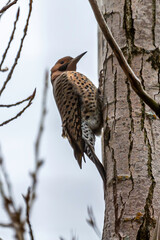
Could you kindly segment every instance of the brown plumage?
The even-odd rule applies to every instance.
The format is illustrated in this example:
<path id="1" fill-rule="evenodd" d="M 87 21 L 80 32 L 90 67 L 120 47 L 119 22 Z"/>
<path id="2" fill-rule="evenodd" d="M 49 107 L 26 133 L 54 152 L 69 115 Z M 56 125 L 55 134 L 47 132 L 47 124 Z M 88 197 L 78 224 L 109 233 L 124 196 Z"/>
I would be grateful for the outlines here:
<path id="1" fill-rule="evenodd" d="M 51 70 L 51 80 L 53 87 L 54 97 L 61 116 L 63 129 L 62 136 L 68 139 L 74 151 L 74 155 L 77 160 L 81 169 L 82 166 L 82 157 L 84 160 L 84 153 L 93 161 L 97 168 L 104 182 L 105 182 L 105 172 L 103 166 L 97 157 L 94 152 L 95 139 L 95 135 L 99 135 L 101 133 L 102 123 L 102 118 L 101 99 L 98 90 L 94 85 L 87 77 L 80 73 L 76 72 L 76 65 L 77 63 L 85 53 L 84 53 L 75 58 L 65 57 L 57 61 L 53 68 Z"/>

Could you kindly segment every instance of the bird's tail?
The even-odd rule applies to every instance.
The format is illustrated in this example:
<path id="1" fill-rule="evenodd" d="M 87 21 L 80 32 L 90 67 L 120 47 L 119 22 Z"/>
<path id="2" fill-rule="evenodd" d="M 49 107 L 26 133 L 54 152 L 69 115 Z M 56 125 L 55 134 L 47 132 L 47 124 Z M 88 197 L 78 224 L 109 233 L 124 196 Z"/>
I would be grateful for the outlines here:
<path id="1" fill-rule="evenodd" d="M 93 149 L 89 144 L 85 142 L 85 152 L 86 154 L 90 159 L 96 166 L 98 171 L 102 178 L 104 185 L 105 187 L 106 181 L 106 173 L 102 164 L 99 160 L 95 153 Z"/>

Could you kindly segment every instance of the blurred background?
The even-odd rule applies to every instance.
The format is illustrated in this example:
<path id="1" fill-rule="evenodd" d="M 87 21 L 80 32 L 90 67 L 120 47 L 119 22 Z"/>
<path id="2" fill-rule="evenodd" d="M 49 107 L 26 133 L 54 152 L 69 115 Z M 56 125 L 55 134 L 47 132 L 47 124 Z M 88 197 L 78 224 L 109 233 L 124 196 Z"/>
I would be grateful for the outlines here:
<path id="1" fill-rule="evenodd" d="M 21 117 L 10 123 L 0 128 L 0 150 L 4 160 L 11 181 L 13 185 L 13 193 L 17 206 L 21 205 L 25 206 L 23 201 L 22 194 L 26 194 L 27 189 L 31 182 L 29 174 L 34 168 L 34 150 L 40 119 L 45 70 L 49 71 L 58 59 L 65 56 L 70 56 L 74 57 L 85 51 L 89 51 L 80 61 L 77 70 L 85 75 L 98 87 L 97 38 L 97 26 L 90 6 L 87 0 L 57 0 L 37 1 L 33 0 L 33 5 L 32 14 L 29 25 L 27 36 L 24 42 L 22 53 L 12 77 L 1 97 L 0 104 L 8 104 L 16 102 L 25 98 L 32 94 L 35 87 L 37 91 L 32 105 L 25 111 Z M 48 240 L 57 239 L 62 236 L 67 240 L 71 239 L 72 234 L 77 235 L 79 240 L 98 239 L 96 235 L 86 222 L 87 216 L 87 206 L 92 206 L 94 211 L 97 223 L 101 231 L 103 226 L 104 208 L 103 186 L 102 181 L 96 169 L 90 160 L 83 164 L 83 169 L 80 170 L 76 160 L 74 158 L 72 150 L 67 140 L 61 137 L 62 130 L 60 117 L 53 98 L 52 87 L 49 80 L 49 86 L 47 100 L 47 113 L 44 132 L 40 148 L 40 156 L 45 162 L 39 173 L 38 178 L 37 199 L 33 208 L 31 216 L 31 222 L 35 238 Z M 20 6 L 20 15 L 14 39 L 9 52 L 3 66 L 10 68 L 14 61 L 17 50 L 19 46 L 28 12 L 28 7 L 29 1 L 19 0 L 17 4 L 11 7 L 0 19 L 0 55 L 1 57 L 8 43 L 15 19 L 18 6 Z M 24 105 L 18 106 L 11 109 L 4 109 L 0 108 L 0 123 L 16 114 L 26 103 Z M 0 238 L 9 240 L 13 239 L 13 232 L 7 229 L 0 228 Z M 0 222 L 7 222 L 7 218 L 4 210 L 2 202 L 0 202 Z M 96 152 L 101 160 L 101 153 L 100 138 L 97 139 Z M 1 87 L 8 72 L 0 72 L 0 85 Z M 0 5 L 0 10 L 6 3 L 6 1 L 1 0 Z"/>

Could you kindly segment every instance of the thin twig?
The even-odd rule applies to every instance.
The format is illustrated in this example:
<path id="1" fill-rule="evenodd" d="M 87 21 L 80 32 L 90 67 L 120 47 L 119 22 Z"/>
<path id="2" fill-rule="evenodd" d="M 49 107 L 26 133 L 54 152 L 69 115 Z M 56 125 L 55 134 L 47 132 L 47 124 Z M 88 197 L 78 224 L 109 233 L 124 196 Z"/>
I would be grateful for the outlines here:
<path id="1" fill-rule="evenodd" d="M 72 240 L 77 240 L 79 239 L 75 236 L 77 235 L 72 235 Z"/>
<path id="2" fill-rule="evenodd" d="M 21 104 L 25 102 L 31 100 L 29 99 L 33 98 L 33 92 L 32 95 L 31 95 L 25 99 L 24 99 L 13 104 L 0 104 L 0 107 L 4 107 L 8 108 L 16 106 Z"/>
<path id="3" fill-rule="evenodd" d="M 44 126 L 44 122 L 47 111 L 46 106 L 47 95 L 48 85 L 48 71 L 46 70 L 45 76 L 45 80 L 43 92 L 42 108 L 42 112 L 40 121 L 40 125 L 36 141 L 35 146 L 35 152 L 36 160 L 38 160 L 39 156 L 39 151 L 41 138 L 43 133 Z"/>
<path id="4" fill-rule="evenodd" d="M 9 5 L 9 4 L 11 1 L 12 0 L 8 0 L 8 1 L 5 6 Z M 0 14 L 0 20 L 1 18 L 5 12 L 4 12 Z"/>
<path id="5" fill-rule="evenodd" d="M 20 8 L 18 8 L 17 12 L 16 17 L 13 28 L 9 41 L 6 49 L 2 57 L 1 63 L 0 64 L 0 71 L 3 71 L 4 73 L 4 70 L 6 71 L 6 69 L 5 69 L 1 69 L 2 67 L 2 65 L 6 57 L 8 51 L 10 47 L 11 43 L 13 40 L 16 28 L 17 23 L 19 19 Z"/>
<path id="6" fill-rule="evenodd" d="M 1 72 L 5 72 L 8 71 L 8 67 L 4 67 L 6 68 L 0 69 Z"/>
<path id="7" fill-rule="evenodd" d="M 14 200 L 12 193 L 12 187 L 6 170 L 4 164 L 4 163 L 1 151 L 0 154 L 0 162 L 1 170 L 4 176 L 5 184 L 7 185 L 8 193 L 7 195 L 5 191 L 2 181 L 0 177 L 0 191 L 1 195 L 5 210 L 8 215 L 8 216 L 10 219 L 11 223 L 7 224 L 1 223 L 0 226 L 3 227 L 11 227 L 15 230 L 16 234 L 16 238 L 19 240 L 24 240 L 23 233 L 24 235 L 24 222 L 21 218 L 21 209 L 19 208 L 17 209 L 15 205 Z"/>
<path id="8" fill-rule="evenodd" d="M 27 195 L 25 196 L 23 195 L 24 200 L 26 205 L 26 221 L 28 225 L 30 238 L 31 240 L 35 240 L 34 239 L 32 228 L 30 221 L 30 200 L 31 192 L 30 188 L 28 188 Z"/>
<path id="9" fill-rule="evenodd" d="M 96 221 L 94 216 L 92 207 L 88 207 L 87 210 L 89 218 L 90 219 L 86 219 L 87 223 L 91 226 L 99 238 L 101 238 L 101 234 L 99 228 L 97 226 Z"/>
<path id="10" fill-rule="evenodd" d="M 29 5 L 29 11 L 28 15 L 24 29 L 23 37 L 22 37 L 18 51 L 13 65 L 12 66 L 10 71 L 1 89 L 0 90 L 0 96 L 1 96 L 7 84 L 11 78 L 14 70 L 18 62 L 18 60 L 20 57 L 20 56 L 22 49 L 24 40 L 27 34 L 28 27 L 29 25 L 29 21 L 31 16 L 32 8 L 33 0 L 30 0 Z"/>
<path id="11" fill-rule="evenodd" d="M 72 239 L 70 240 L 77 240 L 79 239 L 75 236 L 77 235 L 72 235 Z M 59 237 L 59 240 L 66 240 L 62 237 Z"/>
<path id="12" fill-rule="evenodd" d="M 5 5 L 8 5 L 11 1 L 12 0 L 8 0 L 7 4 Z"/>
<path id="13" fill-rule="evenodd" d="M 43 164 L 43 160 L 40 160 L 39 154 L 41 141 L 42 140 L 42 136 L 44 129 L 44 125 L 45 119 L 47 112 L 47 106 L 46 108 L 47 100 L 48 82 L 48 71 L 46 71 L 45 76 L 44 87 L 43 92 L 42 109 L 40 120 L 40 123 L 36 140 L 35 145 L 35 168 L 34 172 L 31 173 L 32 181 L 31 187 L 32 191 L 31 196 L 31 208 L 33 204 L 36 197 L 36 189 L 38 180 L 37 179 L 40 168 Z"/>
<path id="14" fill-rule="evenodd" d="M 2 156 L 2 152 L 0 155 L 0 166 L 2 173 L 4 177 L 5 183 L 7 187 L 8 193 L 8 198 L 10 202 L 11 203 L 14 210 L 16 213 L 16 209 L 13 197 L 12 189 L 12 185 L 10 180 L 9 177 L 9 176 L 5 167 L 4 162 Z"/>
<path id="15" fill-rule="evenodd" d="M 11 223 L 7 224 L 3 223 L 0 223 L 0 227 L 7 228 L 13 228 L 13 224 Z"/>
<path id="16" fill-rule="evenodd" d="M 97 22 L 110 46 L 112 49 L 120 65 L 130 82 L 133 89 L 142 100 L 155 112 L 158 117 L 160 117 L 160 105 L 145 92 L 147 91 L 144 90 L 140 80 L 135 74 L 132 69 L 129 65 L 122 52 L 116 41 L 113 36 L 101 12 L 100 11 L 96 0 L 89 0 L 91 6 L 95 15 Z"/>
<path id="17" fill-rule="evenodd" d="M 17 3 L 18 0 L 15 0 L 9 4 L 8 3 L 1 9 L 0 10 L 0 14 L 2 14 L 4 12 L 13 5 Z"/>
<path id="18" fill-rule="evenodd" d="M 15 116 L 7 120 L 0 124 L 0 127 L 7 124 L 12 121 L 21 116 L 23 114 L 21 113 L 25 113 L 23 112 L 31 105 L 36 93 L 36 88 L 31 96 L 29 101 L 26 107 L 25 107 Z"/>

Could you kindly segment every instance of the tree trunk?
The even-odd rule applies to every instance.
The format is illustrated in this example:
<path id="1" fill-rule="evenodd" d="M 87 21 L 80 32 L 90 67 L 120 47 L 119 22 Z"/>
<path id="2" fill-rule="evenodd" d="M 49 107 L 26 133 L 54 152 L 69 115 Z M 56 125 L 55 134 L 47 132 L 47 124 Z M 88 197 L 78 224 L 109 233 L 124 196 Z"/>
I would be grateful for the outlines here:
<path id="1" fill-rule="evenodd" d="M 104 164 L 107 175 L 105 198 L 105 214 L 103 234 L 103 240 L 114 240 L 118 239 L 133 240 L 147 240 L 152 239 L 154 229 L 158 214 L 160 210 L 160 122 L 151 111 L 132 90 L 130 85 L 118 63 L 108 44 L 99 29 L 99 71 L 103 69 L 105 79 L 103 83 L 104 97 L 104 114 L 103 149 L 103 156 Z M 160 1 L 152 0 L 100 0 L 99 4 L 106 20 L 113 34 L 130 64 L 138 77 L 140 78 L 145 89 L 150 95 L 157 100 L 159 99 L 160 85 L 160 56 L 158 47 L 160 43 L 160 17 Z"/>

